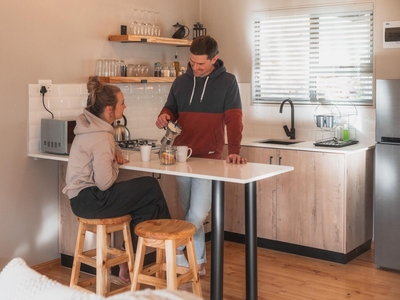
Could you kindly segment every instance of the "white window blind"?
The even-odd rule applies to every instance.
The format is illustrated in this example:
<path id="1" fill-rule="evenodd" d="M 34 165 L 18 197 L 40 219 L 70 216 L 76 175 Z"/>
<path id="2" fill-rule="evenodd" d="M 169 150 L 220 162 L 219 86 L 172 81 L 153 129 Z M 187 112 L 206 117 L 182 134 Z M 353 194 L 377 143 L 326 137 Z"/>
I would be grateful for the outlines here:
<path id="1" fill-rule="evenodd" d="M 288 98 L 295 102 L 309 104 L 327 101 L 332 102 L 350 103 L 360 105 L 372 105 L 373 77 L 373 8 L 371 2 L 358 5 L 321 7 L 289 10 L 253 12 L 253 76 L 252 81 L 253 103 L 264 103 L 279 102 Z"/>

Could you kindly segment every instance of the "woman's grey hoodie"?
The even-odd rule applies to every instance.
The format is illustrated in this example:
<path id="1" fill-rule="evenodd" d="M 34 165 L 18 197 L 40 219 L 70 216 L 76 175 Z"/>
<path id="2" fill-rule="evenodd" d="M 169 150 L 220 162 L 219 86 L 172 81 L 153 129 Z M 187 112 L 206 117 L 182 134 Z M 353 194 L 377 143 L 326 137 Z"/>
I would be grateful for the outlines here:
<path id="1" fill-rule="evenodd" d="M 75 137 L 71 147 L 66 176 L 66 185 L 62 192 L 71 199 L 78 195 L 81 190 L 91 186 L 96 186 L 102 191 L 106 190 L 112 186 L 116 180 L 119 172 L 119 166 L 115 159 L 115 151 L 121 152 L 121 150 L 114 140 L 114 130 L 113 126 L 84 109 L 84 113 L 77 117 L 76 124 L 74 131 Z"/>

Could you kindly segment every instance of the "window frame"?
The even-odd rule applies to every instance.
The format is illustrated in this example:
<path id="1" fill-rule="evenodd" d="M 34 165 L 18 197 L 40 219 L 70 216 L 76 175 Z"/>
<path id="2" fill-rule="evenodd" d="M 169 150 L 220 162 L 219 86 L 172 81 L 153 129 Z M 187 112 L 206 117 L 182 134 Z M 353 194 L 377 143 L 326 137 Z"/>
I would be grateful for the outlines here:
<path id="1" fill-rule="evenodd" d="M 316 105 L 323 103 L 335 103 L 341 105 L 374 106 L 374 98 L 373 94 L 375 78 L 374 69 L 374 6 L 372 2 L 354 4 L 340 4 L 272 10 L 252 11 L 252 31 L 253 35 L 252 46 L 252 104 L 270 104 L 279 103 L 288 98 L 292 100 L 295 104 Z M 366 41 L 369 37 L 369 44 L 362 49 L 368 50 L 364 53 L 366 63 L 356 65 L 346 64 L 329 66 L 331 79 L 338 87 L 344 87 L 344 84 L 341 85 L 334 80 L 341 79 L 341 76 L 335 76 L 335 67 L 337 72 L 341 72 L 346 65 L 350 73 L 346 80 L 352 79 L 358 73 L 358 82 L 357 89 L 347 95 L 359 95 L 360 98 L 353 99 L 327 98 L 315 97 L 313 100 L 310 95 L 313 90 L 310 86 L 302 90 L 307 92 L 307 98 L 301 98 L 295 97 L 301 94 L 282 93 L 278 96 L 272 96 L 268 97 L 268 92 L 272 95 L 272 89 L 268 90 L 267 80 L 269 81 L 272 77 L 261 79 L 261 75 L 266 76 L 271 75 L 267 73 L 261 74 L 260 57 L 269 53 L 262 50 L 260 39 L 257 35 L 263 32 L 256 28 L 258 20 L 272 20 L 273 18 L 280 17 L 290 18 L 298 16 L 310 16 L 317 15 L 321 19 L 329 14 L 350 13 L 348 12 L 370 11 L 370 23 L 369 25 L 367 19 L 364 23 L 370 26 L 365 31 L 370 35 L 365 38 Z M 280 83 L 286 83 L 286 80 L 276 83 L 278 88 Z M 308 61 L 308 70 L 313 70 L 310 67 L 310 61 Z M 318 31 L 318 38 L 322 37 L 322 33 Z M 312 44 L 310 37 L 308 44 L 310 48 Z M 308 75 L 308 84 L 309 86 L 311 75 Z M 322 90 L 325 94 L 329 94 L 328 90 Z M 311 56 L 311 49 L 306 55 Z M 314 88 L 314 92 L 318 92 L 318 88 Z M 264 88 L 267 92 L 263 92 L 263 83 Z M 322 72 L 316 75 L 321 76 Z M 301 59 L 297 62 L 302 63 Z M 312 32 L 310 28 L 308 32 Z M 366 87 L 364 92 L 364 86 Z"/>

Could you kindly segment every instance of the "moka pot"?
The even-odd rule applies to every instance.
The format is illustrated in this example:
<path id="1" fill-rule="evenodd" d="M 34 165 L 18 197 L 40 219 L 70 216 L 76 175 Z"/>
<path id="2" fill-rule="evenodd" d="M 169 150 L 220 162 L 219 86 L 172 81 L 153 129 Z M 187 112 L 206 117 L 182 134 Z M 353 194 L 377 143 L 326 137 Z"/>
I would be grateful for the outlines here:
<path id="1" fill-rule="evenodd" d="M 169 122 L 166 128 L 166 132 L 165 136 L 161 139 L 161 144 L 164 146 L 172 146 L 175 138 L 181 133 L 182 129 L 180 125 L 175 122 Z"/>

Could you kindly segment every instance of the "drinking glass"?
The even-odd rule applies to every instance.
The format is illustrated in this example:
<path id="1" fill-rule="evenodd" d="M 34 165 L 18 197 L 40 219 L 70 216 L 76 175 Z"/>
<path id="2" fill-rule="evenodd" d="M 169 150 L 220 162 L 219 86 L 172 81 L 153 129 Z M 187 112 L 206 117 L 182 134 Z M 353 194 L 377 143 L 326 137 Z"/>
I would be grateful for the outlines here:
<path id="1" fill-rule="evenodd" d="M 159 12 L 154 12 L 154 36 L 160 36 L 161 34 L 161 30 L 160 26 L 157 25 L 158 18 Z"/>
<path id="2" fill-rule="evenodd" d="M 103 61 L 102 59 L 98 59 L 96 62 L 96 75 L 99 76 L 103 76 Z"/>
<path id="3" fill-rule="evenodd" d="M 154 17 L 155 13 L 151 11 L 148 11 L 147 14 L 147 35 L 154 36 Z"/>
<path id="4" fill-rule="evenodd" d="M 103 63 L 104 61 L 103 68 L 103 76 L 110 76 L 110 60 L 104 60 Z"/>
<path id="5" fill-rule="evenodd" d="M 139 34 L 139 25 L 138 21 L 139 17 L 139 11 L 136 9 L 131 9 L 132 13 L 132 21 L 130 25 L 130 34 L 136 35 Z"/>
<path id="6" fill-rule="evenodd" d="M 110 60 L 109 63 L 109 76 L 115 76 L 115 60 Z"/>
<path id="7" fill-rule="evenodd" d="M 143 18 L 144 16 L 144 11 L 139 10 L 138 12 L 139 12 L 140 17 L 140 21 L 138 21 L 139 23 L 139 34 L 142 35 L 146 35 L 146 24 Z"/>
<path id="8" fill-rule="evenodd" d="M 149 12 L 144 10 L 142 13 L 142 20 L 144 28 L 144 33 L 142 34 L 146 35 L 150 35 L 149 30 L 151 33 L 151 30 L 149 26 Z"/>

